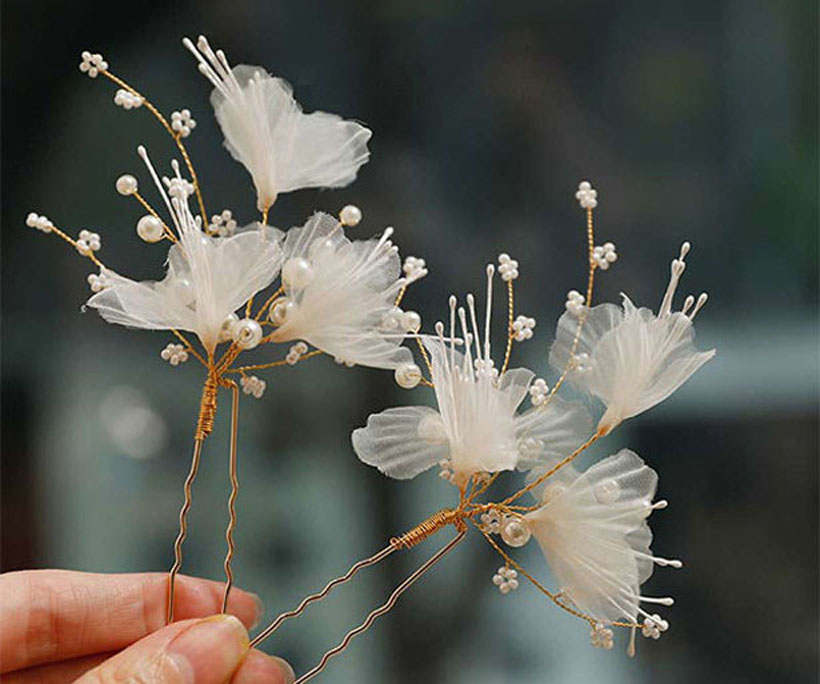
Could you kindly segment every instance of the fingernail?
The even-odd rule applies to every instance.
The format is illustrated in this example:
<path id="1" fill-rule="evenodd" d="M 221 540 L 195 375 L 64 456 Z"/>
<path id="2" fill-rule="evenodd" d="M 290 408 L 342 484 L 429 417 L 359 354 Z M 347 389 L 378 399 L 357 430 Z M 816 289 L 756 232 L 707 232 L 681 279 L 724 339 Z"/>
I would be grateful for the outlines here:
<path id="1" fill-rule="evenodd" d="M 220 684 L 229 680 L 248 651 L 249 641 L 247 633 L 241 622 L 236 617 L 229 615 L 218 615 L 199 621 L 173 639 L 167 647 L 167 654 L 177 667 L 183 681 L 187 684 Z"/>
<path id="2" fill-rule="evenodd" d="M 276 662 L 285 677 L 285 684 L 293 684 L 296 678 L 295 673 L 291 665 L 284 659 L 274 656 L 269 656 L 270 659 Z"/>
<path id="3" fill-rule="evenodd" d="M 256 594 L 250 594 L 254 601 L 256 610 L 255 614 L 255 618 L 250 628 L 251 629 L 255 629 L 260 623 L 265 613 L 265 607 L 263 602 L 261 598 Z"/>

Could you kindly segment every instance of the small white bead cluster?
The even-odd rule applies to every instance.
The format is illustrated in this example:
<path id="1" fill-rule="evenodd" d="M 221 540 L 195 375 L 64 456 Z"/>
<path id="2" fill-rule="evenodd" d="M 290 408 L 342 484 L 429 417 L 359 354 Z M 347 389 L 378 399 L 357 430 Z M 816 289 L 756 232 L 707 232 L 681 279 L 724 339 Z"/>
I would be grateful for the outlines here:
<path id="1" fill-rule="evenodd" d="M 411 389 L 417 386 L 420 382 L 422 378 L 422 372 L 418 365 L 411 362 L 399 365 L 394 372 L 394 377 L 397 384 L 404 389 Z"/>
<path id="2" fill-rule="evenodd" d="M 349 368 L 355 367 L 355 362 L 346 360 L 340 357 L 334 357 L 334 360 L 337 364 L 342 365 Z"/>
<path id="3" fill-rule="evenodd" d="M 449 458 L 441 459 L 438 464 L 440 468 L 439 477 L 444 480 L 448 482 L 453 482 L 454 474 L 452 470 L 452 464 Z"/>
<path id="4" fill-rule="evenodd" d="M 87 277 L 87 281 L 92 292 L 97 293 L 103 290 L 107 285 L 107 281 L 103 273 L 97 274 L 92 273 Z"/>
<path id="5" fill-rule="evenodd" d="M 540 406 L 545 402 L 549 394 L 549 388 L 546 382 L 543 378 L 537 378 L 529 387 L 529 392 L 531 403 L 535 406 Z"/>
<path id="6" fill-rule="evenodd" d="M 34 212 L 32 212 L 27 215 L 26 221 L 26 225 L 30 227 L 35 228 L 45 233 L 50 233 L 53 227 L 54 227 L 52 222 L 44 215 L 39 215 Z"/>
<path id="7" fill-rule="evenodd" d="M 496 509 L 492 509 L 487 512 L 480 515 L 481 530 L 489 534 L 500 534 L 501 517 Z"/>
<path id="8" fill-rule="evenodd" d="M 190 110 L 186 109 L 179 111 L 173 111 L 171 115 L 171 127 L 173 131 L 179 134 L 179 136 L 184 138 L 189 136 L 192 131 L 196 126 L 196 121 L 192 118 Z"/>
<path id="9" fill-rule="evenodd" d="M 392 307 L 384 317 L 382 321 L 382 327 L 386 330 L 393 330 L 400 329 L 405 332 L 417 332 L 421 327 L 422 322 L 420 315 L 414 311 L 404 311 L 399 307 Z"/>
<path id="10" fill-rule="evenodd" d="M 93 54 L 88 51 L 82 51 L 81 56 L 82 60 L 79 66 L 80 71 L 87 74 L 90 78 L 96 78 L 100 72 L 107 70 L 108 64 L 104 59 L 102 55 L 98 53 Z"/>
<path id="11" fill-rule="evenodd" d="M 597 205 L 597 192 L 588 181 L 582 181 L 579 185 L 575 196 L 582 208 L 587 209 L 594 209 Z"/>
<path id="12" fill-rule="evenodd" d="M 613 637 L 613 631 L 611 628 L 607 628 L 603 623 L 597 622 L 592 628 L 590 634 L 591 646 L 598 648 L 602 648 L 606 650 L 611 650 L 614 644 Z"/>
<path id="13" fill-rule="evenodd" d="M 565 304 L 565 309 L 573 316 L 578 317 L 583 313 L 585 306 L 585 298 L 583 294 L 573 289 L 568 292 Z"/>
<path id="14" fill-rule="evenodd" d="M 243 393 L 250 395 L 257 399 L 261 398 L 265 391 L 266 387 L 266 382 L 255 375 L 249 376 L 242 376 L 240 382 Z"/>
<path id="15" fill-rule="evenodd" d="M 424 259 L 411 256 L 405 258 L 403 265 L 403 270 L 408 284 L 416 281 L 427 275 L 426 263 Z"/>
<path id="16" fill-rule="evenodd" d="M 160 353 L 161 358 L 169 362 L 171 366 L 176 366 L 187 361 L 188 359 L 188 353 L 182 344 L 169 343 Z"/>
<path id="17" fill-rule="evenodd" d="M 359 224 L 362 219 L 362 212 L 356 205 L 347 205 L 339 212 L 339 220 L 342 225 L 348 227 L 353 227 Z"/>
<path id="18" fill-rule="evenodd" d="M 87 256 L 94 252 L 98 251 L 101 247 L 101 239 L 99 234 L 86 230 L 81 230 L 75 245 L 78 252 L 83 255 Z"/>
<path id="19" fill-rule="evenodd" d="M 211 217 L 211 222 L 208 226 L 208 232 L 217 234 L 221 237 L 230 237 L 235 233 L 237 226 L 237 221 L 233 219 L 232 212 L 225 208 L 220 214 L 216 214 Z"/>
<path id="20" fill-rule="evenodd" d="M 572 358 L 573 370 L 577 373 L 583 374 L 591 371 L 593 367 L 593 361 L 587 353 L 581 353 L 579 354 L 575 354 Z"/>
<path id="21" fill-rule="evenodd" d="M 285 359 L 287 364 L 291 365 L 295 365 L 308 350 L 308 346 L 304 341 L 300 341 L 290 347 Z"/>
<path id="22" fill-rule="evenodd" d="M 193 184 L 185 178 L 175 177 L 170 179 L 166 177 L 162 179 L 167 187 L 168 195 L 177 199 L 183 202 L 194 193 L 195 189 Z"/>
<path id="23" fill-rule="evenodd" d="M 114 103 L 119 106 L 127 110 L 138 108 L 144 103 L 144 98 L 129 91 L 124 89 L 118 89 L 114 97 Z"/>
<path id="24" fill-rule="evenodd" d="M 508 254 L 503 253 L 498 256 L 499 266 L 498 271 L 503 281 L 509 282 L 518 278 L 519 277 L 518 264 L 517 260 L 512 259 Z"/>
<path id="25" fill-rule="evenodd" d="M 521 342 L 533 338 L 533 330 L 536 325 L 536 321 L 534 318 L 521 315 L 519 315 L 513 323 L 511 332 L 515 340 Z"/>
<path id="26" fill-rule="evenodd" d="M 592 259 L 596 266 L 603 270 L 607 270 L 611 264 L 617 261 L 618 257 L 614 243 L 608 242 L 603 245 L 594 247 L 593 252 Z"/>
<path id="27" fill-rule="evenodd" d="M 494 366 L 494 361 L 489 358 L 486 359 L 475 359 L 474 363 L 476 374 L 479 378 L 488 377 L 492 379 L 496 379 L 500 373 Z"/>
<path id="28" fill-rule="evenodd" d="M 503 566 L 498 569 L 496 574 L 493 576 L 492 581 L 495 586 L 497 586 L 501 594 L 505 595 L 519 587 L 518 574 L 516 570 L 510 567 Z"/>
<path id="29" fill-rule="evenodd" d="M 644 637 L 651 638 L 655 640 L 660 639 L 661 633 L 667 631 L 669 625 L 668 621 L 664 620 L 658 614 L 654 614 L 650 617 L 646 617 L 642 625 L 641 630 Z"/>

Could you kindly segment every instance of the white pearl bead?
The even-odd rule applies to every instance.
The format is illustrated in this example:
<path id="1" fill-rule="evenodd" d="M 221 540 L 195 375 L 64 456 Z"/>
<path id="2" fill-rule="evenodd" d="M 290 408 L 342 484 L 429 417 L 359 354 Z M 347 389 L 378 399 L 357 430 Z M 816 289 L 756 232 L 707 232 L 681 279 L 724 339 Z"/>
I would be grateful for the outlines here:
<path id="1" fill-rule="evenodd" d="M 142 240 L 151 243 L 157 242 L 163 239 L 164 235 L 164 230 L 162 222 L 153 215 L 148 214 L 140 218 L 136 226 L 137 233 Z"/>
<path id="2" fill-rule="evenodd" d="M 407 332 L 417 332 L 421 326 L 421 317 L 416 311 L 404 311 L 401 316 L 401 325 L 403 330 Z"/>
<path id="3" fill-rule="evenodd" d="M 257 346 L 261 340 L 262 336 L 262 328 L 258 322 L 248 317 L 237 322 L 233 327 L 233 336 L 234 340 L 239 347 L 243 349 L 251 349 Z"/>
<path id="4" fill-rule="evenodd" d="M 399 386 L 405 389 L 411 389 L 417 386 L 421 380 L 422 376 L 421 369 L 414 363 L 406 363 L 399 366 L 395 369 L 394 376 L 396 381 Z"/>
<path id="5" fill-rule="evenodd" d="M 295 257 L 287 260 L 282 269 L 282 278 L 283 282 L 288 289 L 302 289 L 310 282 L 314 274 L 312 266 L 308 260 L 300 257 Z"/>
<path id="6" fill-rule="evenodd" d="M 234 313 L 230 313 L 224 320 L 219 333 L 219 342 L 222 343 L 233 339 L 233 328 L 239 320 L 238 316 Z"/>
<path id="7" fill-rule="evenodd" d="M 116 188 L 119 194 L 126 196 L 134 194 L 138 191 L 138 181 L 133 175 L 125 174 L 119 177 L 116 182 Z"/>
<path id="8" fill-rule="evenodd" d="M 269 319 L 275 326 L 282 326 L 287 320 L 296 307 L 296 303 L 285 297 L 280 297 L 271 306 L 269 312 Z"/>
<path id="9" fill-rule="evenodd" d="M 529 527 L 522 520 L 515 518 L 510 518 L 502 525 L 501 536 L 504 542 L 513 547 L 520 547 L 524 545 L 530 540 L 531 534 Z"/>
<path id="10" fill-rule="evenodd" d="M 340 210 L 339 218 L 342 225 L 350 227 L 356 226 L 362 220 L 362 212 L 356 205 L 347 205 Z"/>

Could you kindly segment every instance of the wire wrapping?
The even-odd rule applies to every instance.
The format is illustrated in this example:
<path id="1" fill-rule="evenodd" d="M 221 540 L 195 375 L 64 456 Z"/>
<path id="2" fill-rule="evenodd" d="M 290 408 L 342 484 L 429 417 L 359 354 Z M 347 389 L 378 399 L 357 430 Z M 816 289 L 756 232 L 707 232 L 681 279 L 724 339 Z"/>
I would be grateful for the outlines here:
<path id="1" fill-rule="evenodd" d="M 200 440 L 204 440 L 213 430 L 214 423 L 217 407 L 217 394 L 219 385 L 217 375 L 213 372 L 209 372 L 203 388 L 200 406 L 200 410 L 196 426 L 195 439 Z"/>
<path id="2" fill-rule="evenodd" d="M 460 533 L 467 528 L 463 518 L 463 512 L 459 509 L 443 509 L 433 515 L 404 534 L 390 539 L 390 545 L 396 549 L 408 549 L 415 546 L 449 524 L 453 524 Z"/>

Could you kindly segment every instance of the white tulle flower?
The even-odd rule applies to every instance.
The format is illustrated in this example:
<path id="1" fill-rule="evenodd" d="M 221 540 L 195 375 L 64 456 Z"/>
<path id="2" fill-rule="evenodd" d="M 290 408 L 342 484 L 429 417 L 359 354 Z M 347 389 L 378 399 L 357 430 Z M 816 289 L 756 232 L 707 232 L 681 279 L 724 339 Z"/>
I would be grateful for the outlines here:
<path id="1" fill-rule="evenodd" d="M 180 239 L 169 249 L 167 276 L 161 281 L 134 281 L 106 269 L 102 274 L 105 279 L 105 288 L 88 300 L 87 306 L 94 308 L 109 322 L 135 328 L 159 330 L 174 329 L 195 333 L 209 352 L 218 344 L 223 322 L 253 295 L 271 283 L 278 274 L 282 258 L 281 231 L 255 224 L 228 238 L 208 237 L 201 229 L 199 217 L 193 218 L 186 199 L 168 198 L 158 181 Z M 139 149 L 152 174 L 156 175 L 143 150 Z"/>
<path id="2" fill-rule="evenodd" d="M 508 370 L 499 377 L 491 358 L 488 334 L 490 327 L 490 308 L 488 304 L 485 319 L 485 337 L 483 347 L 479 338 L 473 296 L 467 295 L 473 332 L 468 334 L 465 309 L 459 308 L 458 313 L 466 345 L 465 354 L 455 348 L 456 300 L 451 296 L 451 327 L 449 344 L 443 337 L 443 324 L 437 323 L 438 338 L 428 337 L 423 340 L 431 360 L 433 381 L 438 411 L 428 407 L 410 406 L 390 409 L 370 416 L 366 427 L 358 429 L 352 435 L 354 449 L 362 461 L 397 479 L 409 479 L 435 465 L 440 465 L 451 481 L 461 486 L 472 474 L 531 468 L 540 463 L 553 463 L 565 456 L 581 443 L 591 430 L 591 421 L 585 408 L 554 397 L 550 404 L 518 414 L 517 409 L 527 395 L 534 373 L 524 368 Z M 488 269 L 488 303 L 491 298 L 492 275 L 494 270 L 491 265 Z"/>
<path id="3" fill-rule="evenodd" d="M 310 187 L 343 187 L 354 180 L 358 170 L 369 158 L 367 143 L 373 132 L 356 122 L 344 120 L 336 115 L 318 111 L 306 115 L 293 97 L 291 88 L 284 80 L 271 76 L 261 67 L 241 65 L 231 68 L 222 50 L 213 51 L 205 37 L 199 36 L 196 46 L 186 37 L 183 42 L 199 62 L 199 70 L 215 86 L 211 100 L 228 149 L 234 158 L 245 166 L 251 175 L 256 189 L 258 207 L 261 212 L 273 205 L 279 193 Z"/>
<path id="4" fill-rule="evenodd" d="M 641 607 L 640 603 L 673 604 L 672 598 L 656 598 L 641 596 L 640 587 L 651 575 L 655 564 L 679 568 L 682 562 L 653 556 L 650 551 L 652 536 L 646 519 L 652 510 L 666 507 L 666 501 L 651 502 L 657 486 L 657 474 L 634 453 L 625 449 L 593 465 L 581 475 L 569 466 L 563 467 L 541 492 L 542 507 L 525 515 L 523 520 L 540 546 L 563 594 L 578 610 L 604 624 L 625 620 L 635 624 L 639 615 L 650 617 Z"/>
<path id="5" fill-rule="evenodd" d="M 397 249 L 391 242 L 392 229 L 387 228 L 379 239 L 350 241 L 345 235 L 343 227 L 337 219 L 325 213 L 315 213 L 304 226 L 290 229 L 286 234 L 282 272 L 282 284 L 285 295 L 271 305 L 270 320 L 279 327 L 270 335 L 273 342 L 305 341 L 344 362 L 379 368 L 394 369 L 413 360 L 410 350 L 401 346 L 405 333 L 390 329 L 384 325 L 406 280 L 400 277 L 401 265 Z"/>
<path id="6" fill-rule="evenodd" d="M 693 296 L 687 297 L 681 311 L 672 312 L 672 301 L 680 278 L 686 266 L 684 258 L 689 250 L 689 243 L 683 243 L 679 258 L 672 260 L 670 281 L 657 315 L 647 308 L 638 308 L 623 294 L 623 308 L 610 303 L 590 308 L 578 335 L 579 316 L 572 312 L 565 313 L 559 321 L 555 340 L 550 355 L 550 364 L 560 372 L 569 367 L 567 378 L 573 385 L 598 397 L 606 405 L 606 411 L 599 423 L 598 430 L 605 435 L 622 421 L 638 414 L 661 402 L 677 389 L 699 368 L 716 354 L 714 350 L 699 352 L 694 346 L 693 319 L 708 297 L 702 293 L 696 303 Z"/>

